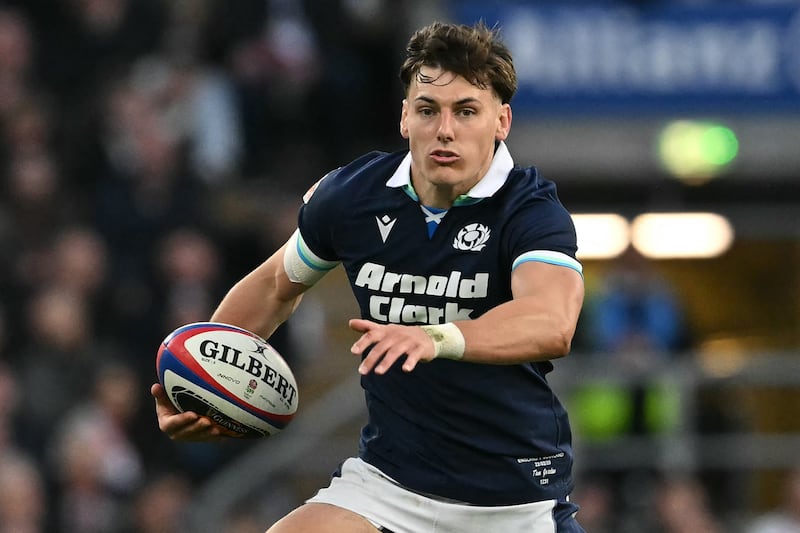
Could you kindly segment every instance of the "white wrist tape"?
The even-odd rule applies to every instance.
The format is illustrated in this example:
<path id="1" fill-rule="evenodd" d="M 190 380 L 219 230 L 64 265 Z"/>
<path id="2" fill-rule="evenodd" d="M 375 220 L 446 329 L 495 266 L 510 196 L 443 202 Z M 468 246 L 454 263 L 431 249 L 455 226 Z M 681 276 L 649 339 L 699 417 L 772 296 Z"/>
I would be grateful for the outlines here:
<path id="1" fill-rule="evenodd" d="M 449 322 L 441 325 L 425 325 L 420 328 L 432 339 L 435 349 L 435 353 L 434 357 L 458 360 L 463 357 L 465 349 L 465 340 L 463 335 L 459 328 L 454 324 Z"/>

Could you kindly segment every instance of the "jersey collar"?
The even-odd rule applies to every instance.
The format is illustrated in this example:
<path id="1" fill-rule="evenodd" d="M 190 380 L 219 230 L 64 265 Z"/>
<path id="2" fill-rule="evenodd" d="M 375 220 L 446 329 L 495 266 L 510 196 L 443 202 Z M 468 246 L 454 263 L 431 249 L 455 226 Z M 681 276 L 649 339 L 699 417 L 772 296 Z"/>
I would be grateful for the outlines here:
<path id="1" fill-rule="evenodd" d="M 458 197 L 453 205 L 462 205 L 475 203 L 484 198 L 491 197 L 505 182 L 514 166 L 513 160 L 505 143 L 500 141 L 491 164 L 486 174 L 465 194 Z M 412 186 L 410 173 L 411 163 L 411 153 L 408 152 L 386 184 L 389 187 L 402 188 L 409 196 L 418 201 L 418 197 Z"/>

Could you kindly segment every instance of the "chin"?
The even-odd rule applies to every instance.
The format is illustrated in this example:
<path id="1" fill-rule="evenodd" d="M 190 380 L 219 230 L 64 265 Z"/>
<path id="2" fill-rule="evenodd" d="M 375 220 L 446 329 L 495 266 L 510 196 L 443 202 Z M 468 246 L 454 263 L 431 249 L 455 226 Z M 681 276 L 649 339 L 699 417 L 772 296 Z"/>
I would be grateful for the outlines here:
<path id="1" fill-rule="evenodd" d="M 466 180 L 467 176 L 463 170 L 447 166 L 438 166 L 430 170 L 428 175 L 430 183 L 439 186 L 454 186 L 459 184 Z"/>

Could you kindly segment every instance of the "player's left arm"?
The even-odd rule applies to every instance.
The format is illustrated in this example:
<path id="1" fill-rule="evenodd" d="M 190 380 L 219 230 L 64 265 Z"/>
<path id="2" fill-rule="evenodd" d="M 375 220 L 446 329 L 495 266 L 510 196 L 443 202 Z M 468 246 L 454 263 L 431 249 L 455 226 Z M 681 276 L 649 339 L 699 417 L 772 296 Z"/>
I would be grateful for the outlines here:
<path id="1" fill-rule="evenodd" d="M 535 261 L 528 261 L 517 266 L 512 273 L 511 284 L 513 299 L 490 310 L 475 320 L 458 321 L 440 326 L 408 326 L 393 324 L 379 324 L 365 319 L 352 319 L 349 327 L 362 334 L 350 350 L 357 355 L 367 354 L 358 369 L 363 374 L 373 371 L 379 374 L 386 372 L 399 358 L 404 357 L 402 369 L 411 372 L 417 363 L 443 357 L 490 364 L 514 364 L 558 358 L 569 353 L 583 301 L 584 291 L 583 279 L 580 273 L 572 268 Z"/>

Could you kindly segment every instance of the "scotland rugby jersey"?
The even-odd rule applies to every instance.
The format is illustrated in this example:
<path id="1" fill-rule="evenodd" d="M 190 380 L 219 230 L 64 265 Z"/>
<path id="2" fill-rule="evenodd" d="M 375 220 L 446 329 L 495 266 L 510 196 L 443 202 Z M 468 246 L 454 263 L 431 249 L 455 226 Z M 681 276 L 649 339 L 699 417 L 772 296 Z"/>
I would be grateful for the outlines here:
<path id="1" fill-rule="evenodd" d="M 467 195 L 460 197 L 441 219 L 436 230 L 429 235 L 426 218 L 410 183 L 410 155 L 406 152 L 391 154 L 372 152 L 327 175 L 306 198 L 299 215 L 299 250 L 304 260 L 315 269 L 329 269 L 341 262 L 345 269 L 363 317 L 380 323 L 433 324 L 476 318 L 488 310 L 512 298 L 510 283 L 512 269 L 520 262 L 530 260 L 550 262 L 581 270 L 576 258 L 576 237 L 571 218 L 558 200 L 554 184 L 539 177 L 535 168 L 515 168 L 505 145 L 500 143 L 489 172 Z M 493 366 L 438 358 L 405 374 L 399 361 L 385 375 L 370 374 L 362 377 L 369 417 L 360 437 L 360 457 L 408 489 L 442 498 L 481 505 L 507 505 L 564 497 L 572 490 L 572 454 L 570 429 L 566 413 L 544 378 L 553 366 L 548 362 Z"/>

